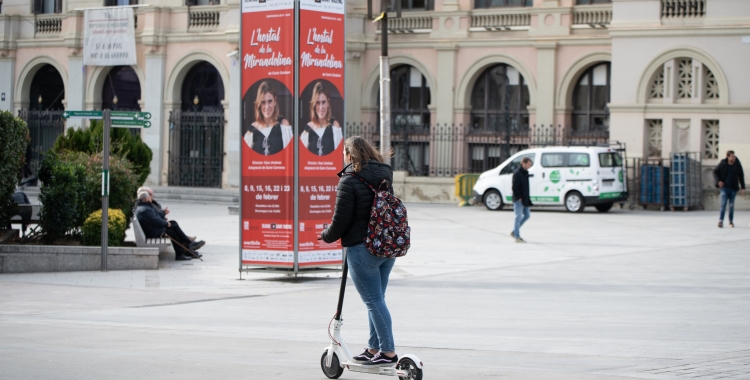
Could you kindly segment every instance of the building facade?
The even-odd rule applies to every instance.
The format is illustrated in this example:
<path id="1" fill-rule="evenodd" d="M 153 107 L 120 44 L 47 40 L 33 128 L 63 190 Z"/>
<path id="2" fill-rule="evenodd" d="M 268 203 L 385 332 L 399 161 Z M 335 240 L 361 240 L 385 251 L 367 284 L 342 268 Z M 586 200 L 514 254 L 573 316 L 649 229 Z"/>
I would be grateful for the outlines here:
<path id="1" fill-rule="evenodd" d="M 700 152 L 705 166 L 715 165 L 726 150 L 734 149 L 740 158 L 750 157 L 750 82 L 746 68 L 750 58 L 750 2 L 743 0 L 401 0 L 402 18 L 388 13 L 392 129 L 396 168 L 420 176 L 451 176 L 461 172 L 477 172 L 493 167 L 515 151 L 534 144 L 618 141 L 626 144 L 628 157 L 666 157 L 677 151 Z M 236 187 L 239 183 L 240 58 L 237 53 L 239 38 L 240 0 L 154 0 L 135 11 L 138 64 L 131 67 L 85 67 L 82 60 L 83 8 L 126 5 L 136 0 L 2 0 L 0 13 L 0 108 L 11 110 L 46 127 L 57 125 L 48 114 L 61 109 L 138 109 L 151 112 L 154 127 L 139 132 L 154 153 L 149 182 L 155 185 Z M 347 5 L 346 122 L 350 132 L 378 138 L 380 25 L 367 20 L 367 3 L 361 0 L 350 0 Z M 36 145 L 41 153 L 47 145 L 40 136 Z"/>

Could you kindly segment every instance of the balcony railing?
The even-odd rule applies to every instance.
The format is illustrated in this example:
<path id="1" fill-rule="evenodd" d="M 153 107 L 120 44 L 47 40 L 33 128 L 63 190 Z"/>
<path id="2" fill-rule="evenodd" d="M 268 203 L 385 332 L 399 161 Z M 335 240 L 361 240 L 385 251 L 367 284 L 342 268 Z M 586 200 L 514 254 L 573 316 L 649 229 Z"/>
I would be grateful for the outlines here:
<path id="1" fill-rule="evenodd" d="M 521 30 L 528 29 L 531 23 L 531 15 L 528 13 L 486 13 L 482 12 L 481 14 L 472 14 L 470 31 L 481 31 L 486 30 L 490 31 L 511 30 Z M 499 12 L 499 10 L 492 10 L 495 12 Z"/>
<path id="2" fill-rule="evenodd" d="M 188 26 L 189 29 L 199 29 L 214 28 L 219 26 L 220 20 L 220 11 L 190 11 L 188 14 L 189 19 Z"/>
<path id="3" fill-rule="evenodd" d="M 611 8 L 605 9 L 586 9 L 589 7 L 574 8 L 573 15 L 573 26 L 588 26 L 594 28 L 603 28 L 610 24 L 612 19 L 612 12 Z"/>
<path id="4" fill-rule="evenodd" d="M 62 19 L 59 17 L 51 17 L 49 18 L 37 18 L 35 21 L 35 34 L 56 34 L 61 32 L 62 28 Z"/>
<path id="5" fill-rule="evenodd" d="M 389 33 L 429 33 L 432 29 L 432 16 L 411 16 L 413 17 L 388 18 L 388 29 Z M 377 30 L 381 30 L 381 24 L 377 22 Z"/>
<path id="6" fill-rule="evenodd" d="M 661 0 L 661 17 L 666 18 L 680 18 L 703 17 L 705 16 L 706 4 L 706 0 Z"/>

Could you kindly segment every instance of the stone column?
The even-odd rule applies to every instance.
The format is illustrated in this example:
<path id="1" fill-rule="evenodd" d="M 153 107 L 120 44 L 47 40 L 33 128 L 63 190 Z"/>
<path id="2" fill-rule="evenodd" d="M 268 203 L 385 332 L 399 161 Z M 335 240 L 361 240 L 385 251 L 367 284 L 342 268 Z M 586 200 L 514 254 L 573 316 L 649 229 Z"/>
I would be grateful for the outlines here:
<path id="1" fill-rule="evenodd" d="M 66 98 L 67 104 L 66 109 L 73 110 L 85 110 L 86 74 L 86 67 L 83 63 L 83 58 L 79 53 L 82 51 L 79 49 L 75 49 L 68 55 L 68 84 L 66 90 Z M 67 127 L 72 127 L 77 129 L 83 126 L 83 119 L 69 119 L 66 124 Z"/>
<path id="2" fill-rule="evenodd" d="M 537 96 L 536 101 L 536 122 L 537 126 L 554 124 L 555 83 L 556 50 L 557 42 L 539 42 L 534 44 L 537 50 L 537 76 L 536 80 L 537 88 L 536 92 Z"/>
<path id="3" fill-rule="evenodd" d="M 454 131 L 451 127 L 455 119 L 454 110 L 454 83 L 457 46 L 453 44 L 436 46 L 437 54 L 437 88 L 431 89 L 431 106 L 435 108 L 435 118 L 432 123 L 437 125 L 431 129 L 435 135 L 431 136 L 430 157 L 430 176 L 452 176 L 453 136 Z"/>
<path id="4" fill-rule="evenodd" d="M 165 54 L 160 52 L 146 53 L 144 92 L 144 104 L 143 111 L 151 113 L 151 118 L 152 128 L 142 130 L 142 138 L 152 151 L 152 159 L 150 167 L 151 171 L 145 183 L 154 186 L 167 185 L 161 181 L 161 173 L 164 166 L 163 157 L 163 151 L 167 149 L 168 142 L 163 139 L 163 130 L 169 128 L 168 121 L 164 114 L 163 99 L 164 99 L 165 67 Z"/>
<path id="5" fill-rule="evenodd" d="M 14 98 L 15 80 L 15 57 L 12 56 L 8 57 L 4 57 L 0 58 L 0 110 L 9 111 L 15 115 L 13 102 Z"/>

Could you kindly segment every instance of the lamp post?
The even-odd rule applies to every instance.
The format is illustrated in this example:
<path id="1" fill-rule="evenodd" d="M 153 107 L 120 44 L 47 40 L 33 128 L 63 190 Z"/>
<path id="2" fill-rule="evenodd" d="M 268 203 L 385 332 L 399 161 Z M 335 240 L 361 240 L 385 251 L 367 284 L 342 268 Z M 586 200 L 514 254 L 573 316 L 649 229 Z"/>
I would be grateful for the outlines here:
<path id="1" fill-rule="evenodd" d="M 380 21 L 381 29 L 381 45 L 380 68 L 380 152 L 386 164 L 390 165 L 391 140 L 390 131 L 391 123 L 390 116 L 391 112 L 390 95 L 390 69 L 388 53 L 388 1 L 393 1 L 397 19 L 401 17 L 401 0 L 381 0 L 381 14 L 372 21 L 375 22 Z M 372 0 L 367 0 L 367 18 L 372 19 Z"/>
<path id="2" fill-rule="evenodd" d="M 41 93 L 38 97 L 37 102 L 38 100 L 38 108 L 41 112 L 42 106 L 43 99 Z"/>
<path id="3" fill-rule="evenodd" d="M 114 95 L 113 99 L 112 100 L 113 105 L 112 109 L 115 110 L 117 109 L 117 105 L 119 100 L 117 96 L 118 95 Z"/>
<path id="4" fill-rule="evenodd" d="M 196 94 L 193 100 L 194 107 L 194 111 L 197 112 L 198 112 L 198 106 L 200 102 L 199 96 Z"/>

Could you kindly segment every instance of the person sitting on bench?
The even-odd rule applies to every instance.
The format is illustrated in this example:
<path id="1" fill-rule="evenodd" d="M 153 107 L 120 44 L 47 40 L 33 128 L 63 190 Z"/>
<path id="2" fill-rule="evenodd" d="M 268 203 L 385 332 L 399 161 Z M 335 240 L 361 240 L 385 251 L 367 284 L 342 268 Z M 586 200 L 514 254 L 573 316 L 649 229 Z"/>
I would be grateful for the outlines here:
<path id="1" fill-rule="evenodd" d="M 171 238 L 173 247 L 176 254 L 176 260 L 190 260 L 194 257 L 199 259 L 201 255 L 194 251 L 199 248 L 202 244 L 191 242 L 178 225 L 173 224 L 162 217 L 157 213 L 151 205 L 151 197 L 148 192 L 142 191 L 137 196 L 138 202 L 135 214 L 138 221 L 144 233 L 147 238 L 158 238 L 165 234 Z"/>
<path id="2" fill-rule="evenodd" d="M 152 189 L 148 187 L 142 187 L 138 189 L 137 193 L 144 191 L 148 192 L 151 198 L 151 205 L 154 209 L 161 217 L 170 222 L 170 224 L 175 225 L 179 227 L 177 221 L 173 220 L 170 221 L 167 216 L 171 211 L 166 207 L 162 208 L 161 204 L 154 199 L 154 194 Z M 195 242 L 196 240 L 196 236 L 187 236 L 190 241 Z M 204 245 L 206 243 L 203 241 L 198 241 L 199 245 L 197 249 Z"/>

